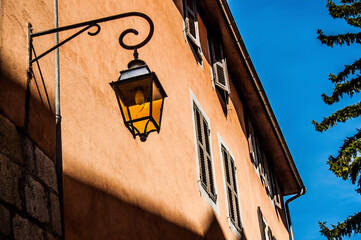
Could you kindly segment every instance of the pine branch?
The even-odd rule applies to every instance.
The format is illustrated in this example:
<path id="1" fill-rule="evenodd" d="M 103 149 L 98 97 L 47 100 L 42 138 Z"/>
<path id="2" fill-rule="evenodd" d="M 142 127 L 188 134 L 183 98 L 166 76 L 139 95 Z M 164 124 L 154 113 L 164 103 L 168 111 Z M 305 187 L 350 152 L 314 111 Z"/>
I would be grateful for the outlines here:
<path id="1" fill-rule="evenodd" d="M 361 178 L 359 178 L 357 185 L 358 186 L 360 187 L 357 189 L 356 190 L 357 193 L 360 194 L 361 194 Z"/>
<path id="2" fill-rule="evenodd" d="M 337 176 L 341 177 L 345 180 L 350 180 L 354 185 L 357 181 L 358 188 L 355 190 L 361 195 L 361 179 L 360 175 L 361 171 L 361 129 L 357 129 L 357 133 L 353 136 L 345 139 L 343 144 L 340 148 L 336 157 L 330 156 L 327 162 L 331 171 Z M 325 103 L 330 105 L 339 101 L 345 93 L 351 97 L 360 92 L 361 84 L 361 75 L 357 71 L 361 72 L 361 58 L 350 65 L 346 65 L 344 70 L 336 75 L 332 74 L 329 75 L 329 80 L 335 84 L 332 95 L 329 96 L 323 93 L 322 98 Z M 354 27 L 361 28 L 361 0 L 338 0 L 341 5 L 337 5 L 331 0 L 327 0 L 327 5 L 329 13 L 333 18 L 344 18 L 348 24 Z M 333 225 L 330 229 L 326 226 L 326 222 L 319 222 L 321 234 L 329 240 L 342 240 L 343 237 L 351 237 L 352 232 L 353 234 L 361 233 L 361 211 L 347 218 L 344 222 Z M 328 117 L 323 118 L 322 122 L 312 121 L 316 131 L 323 132 L 334 126 L 340 122 L 344 122 L 350 119 L 359 117 L 361 114 L 361 101 L 355 104 L 347 106 L 335 112 Z M 341 46 L 345 44 L 349 45 L 353 43 L 361 43 L 361 32 L 332 35 L 325 35 L 321 29 L 317 30 L 318 38 L 322 44 L 332 47 L 337 44 Z"/>
<path id="3" fill-rule="evenodd" d="M 337 5 L 331 0 L 326 1 L 328 2 L 327 5 L 329 13 L 334 19 L 337 18 L 353 17 L 357 17 L 361 12 L 361 2 L 357 1 L 359 2 L 354 1 L 350 3 L 350 2 L 345 3 L 342 5 Z"/>
<path id="4" fill-rule="evenodd" d="M 327 130 L 330 128 L 328 127 L 333 127 L 339 122 L 344 122 L 350 119 L 358 117 L 361 115 L 361 102 L 360 102 L 353 105 L 346 106 L 346 107 L 335 112 L 330 116 L 323 119 L 323 120 L 320 124 L 313 120 L 312 123 L 315 127 L 316 131 L 322 132 Z"/>
<path id="5" fill-rule="evenodd" d="M 330 105 L 336 102 L 339 102 L 340 98 L 342 98 L 344 93 L 348 95 L 352 98 L 355 93 L 359 93 L 360 92 L 361 84 L 361 77 L 359 74 L 358 77 L 350 80 L 350 81 L 343 83 L 339 83 L 335 84 L 335 87 L 332 95 L 328 96 L 324 93 L 321 95 L 323 100 L 325 103 Z"/>
<path id="6" fill-rule="evenodd" d="M 326 44 L 328 46 L 333 47 L 334 44 L 339 45 L 341 45 L 340 46 L 345 44 L 349 45 L 352 43 L 361 43 L 361 32 L 357 33 L 350 33 L 334 35 L 324 35 L 324 33 L 322 30 L 318 29 L 317 31 L 318 37 L 316 38 L 320 40 L 322 44 Z"/>
<path id="7" fill-rule="evenodd" d="M 350 172 L 349 177 L 351 180 L 353 184 L 355 184 L 357 180 L 358 185 L 357 183 L 358 188 L 355 190 L 358 192 L 360 192 L 361 188 L 361 184 L 360 186 L 361 181 L 360 181 L 361 179 L 359 178 L 358 182 L 357 179 L 359 177 L 361 169 L 361 159 L 360 157 L 356 157 L 358 158 L 355 158 L 350 167 Z"/>
<path id="8" fill-rule="evenodd" d="M 361 28 L 361 17 L 345 17 L 346 22 L 350 25 L 356 27 Z"/>
<path id="9" fill-rule="evenodd" d="M 320 231 L 323 236 L 327 237 L 328 240 L 342 240 L 343 237 L 351 237 L 352 233 L 356 234 L 361 233 L 361 212 L 357 213 L 352 216 L 349 216 L 344 222 L 340 223 L 337 224 L 339 225 L 332 225 L 332 229 L 330 229 L 326 226 L 326 222 L 319 222 L 319 225 L 321 229 Z"/>
<path id="10" fill-rule="evenodd" d="M 361 57 L 360 59 L 355 61 L 352 65 L 345 65 L 345 66 L 344 70 L 336 75 L 330 74 L 328 79 L 334 83 L 339 83 L 345 81 L 349 74 L 355 74 L 356 71 L 361 71 Z"/>
<path id="11" fill-rule="evenodd" d="M 334 172 L 336 176 L 341 177 L 345 180 L 350 179 L 354 185 L 355 184 L 358 174 L 361 161 L 360 157 L 358 157 L 358 153 L 360 152 L 361 148 L 361 133 L 359 129 L 358 132 L 352 137 L 346 138 L 343 145 L 340 149 L 337 157 L 330 156 L 328 161 L 329 169 Z"/>
<path id="12" fill-rule="evenodd" d="M 340 0 L 341 3 L 352 3 L 360 0 Z"/>
<path id="13" fill-rule="evenodd" d="M 339 154 L 338 157 L 341 157 L 339 156 L 344 155 L 349 152 L 352 153 L 354 153 L 348 150 L 354 146 L 355 146 L 355 142 L 360 141 L 361 139 L 361 129 L 357 129 L 357 133 L 350 137 L 347 137 L 344 141 L 343 145 L 341 146 L 339 150 Z M 354 154 L 356 154 L 355 152 Z"/>
<path id="14" fill-rule="evenodd" d="M 329 170 L 331 170 L 338 177 L 342 177 L 343 180 L 347 180 L 350 179 L 354 185 L 357 181 L 357 188 L 354 190 L 360 194 L 361 188 L 361 178 L 359 177 L 361 169 L 361 159 L 360 157 L 350 158 L 342 156 L 341 158 L 333 158 L 331 155 L 328 162 L 329 166 Z"/>

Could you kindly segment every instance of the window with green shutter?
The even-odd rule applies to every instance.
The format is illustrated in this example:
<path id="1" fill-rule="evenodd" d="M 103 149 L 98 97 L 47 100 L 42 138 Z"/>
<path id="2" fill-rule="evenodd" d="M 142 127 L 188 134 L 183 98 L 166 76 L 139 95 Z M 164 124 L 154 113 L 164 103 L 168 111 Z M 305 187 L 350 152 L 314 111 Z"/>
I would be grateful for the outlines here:
<path id="1" fill-rule="evenodd" d="M 196 0 L 183 0 L 183 7 L 184 27 L 185 27 L 184 31 L 192 51 L 197 61 L 201 63 L 202 61 L 202 56 L 200 40 L 198 23 L 197 14 L 197 7 Z"/>
<path id="2" fill-rule="evenodd" d="M 261 238 L 261 240 L 267 240 L 267 233 L 266 235 L 267 224 L 264 218 L 261 210 L 260 207 L 258 207 L 257 212 L 259 223 Z"/>
<path id="3" fill-rule="evenodd" d="M 259 175 L 259 164 L 258 160 L 259 158 L 257 153 L 259 152 L 258 149 L 258 141 L 256 138 L 253 128 L 253 127 L 249 120 L 247 125 L 248 127 L 248 139 L 249 149 L 251 160 L 253 165 L 256 170 L 257 174 Z"/>
<path id="4" fill-rule="evenodd" d="M 247 126 L 248 130 L 248 140 L 250 156 L 253 165 L 261 181 L 261 182 L 265 189 L 267 194 L 275 207 L 282 208 L 282 199 L 277 187 L 277 181 L 272 162 L 267 157 L 263 149 L 255 131 L 249 119 L 248 120 Z"/>
<path id="5" fill-rule="evenodd" d="M 208 36 L 209 40 L 211 49 L 211 54 L 212 64 L 213 74 L 215 85 L 228 93 L 230 92 L 229 82 L 228 77 L 226 59 L 224 55 L 223 46 L 223 45 L 222 41 L 219 36 L 211 35 Z"/>
<path id="6" fill-rule="evenodd" d="M 210 48 L 211 56 L 212 71 L 213 75 L 213 80 L 217 94 L 221 103 L 222 108 L 225 114 L 227 114 L 228 108 L 228 97 L 230 93 L 230 89 L 226 59 L 224 55 L 224 52 L 222 40 L 218 34 L 213 33 L 208 35 L 208 39 Z"/>
<path id="7" fill-rule="evenodd" d="M 273 236 L 271 228 L 267 223 L 264 217 L 260 208 L 259 206 L 257 211 L 259 223 L 261 238 L 261 240 L 275 240 L 277 239 Z"/>
<path id="8" fill-rule="evenodd" d="M 194 118 L 197 143 L 198 154 L 199 168 L 200 168 L 199 175 L 200 173 L 199 180 L 201 185 L 213 202 L 216 202 L 217 198 L 215 187 L 215 183 L 213 169 L 212 157 L 210 144 L 210 130 L 209 125 L 206 119 L 203 115 L 199 108 L 197 107 L 196 103 L 193 103 Z"/>
<path id="9" fill-rule="evenodd" d="M 223 162 L 224 172 L 226 184 L 226 193 L 227 197 L 229 218 L 231 222 L 237 230 L 237 231 L 241 233 L 242 231 L 242 225 L 240 213 L 239 199 L 236 174 L 236 168 L 234 160 L 231 155 L 229 151 L 221 144 L 221 149 Z"/>
<path id="10" fill-rule="evenodd" d="M 196 46 L 200 46 L 199 31 L 198 27 L 197 14 L 197 10 L 196 1 L 194 0 L 184 0 L 184 5 L 185 31 L 187 36 Z"/>

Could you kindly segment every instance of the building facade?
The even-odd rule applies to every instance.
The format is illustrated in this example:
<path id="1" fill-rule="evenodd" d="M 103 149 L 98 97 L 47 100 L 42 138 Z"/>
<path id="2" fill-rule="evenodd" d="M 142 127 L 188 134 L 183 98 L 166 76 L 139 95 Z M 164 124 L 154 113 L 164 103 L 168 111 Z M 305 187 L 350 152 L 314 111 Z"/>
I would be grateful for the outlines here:
<path id="1" fill-rule="evenodd" d="M 86 31 L 60 47 L 60 86 L 61 126 L 55 124 L 55 98 L 56 92 L 54 51 L 32 64 L 33 71 L 29 73 L 29 53 L 34 58 L 55 45 L 54 33 L 32 39 L 33 51 L 29 51 L 28 36 L 29 22 L 34 33 L 54 28 L 54 3 L 50 1 L 1 0 L 0 5 L 1 16 L 0 55 L 0 119 L 1 185 L 7 186 L 0 193 L 0 237 L 11 239 L 135 239 L 213 239 L 284 240 L 290 238 L 284 196 L 305 193 L 304 186 L 232 16 L 226 0 L 202 0 L 62 1 L 58 4 L 59 27 L 128 12 L 141 12 L 150 17 L 154 24 L 154 33 L 148 44 L 138 49 L 139 56 L 157 76 L 168 96 L 165 100 L 159 134 L 151 132 L 144 143 L 133 136 L 125 126 L 115 95 L 109 83 L 118 80 L 120 70 L 127 69 L 128 62 L 133 59 L 133 52 L 119 46 L 118 35 L 128 28 L 136 29 L 140 34 L 127 34 L 123 40 L 127 45 L 141 42 L 149 32 L 149 24 L 141 17 L 129 17 L 105 22 L 90 28 Z M 80 30 L 74 29 L 59 33 L 60 42 Z M 60 168 L 55 166 L 58 158 L 62 163 L 62 183 L 58 182 L 56 176 Z"/>

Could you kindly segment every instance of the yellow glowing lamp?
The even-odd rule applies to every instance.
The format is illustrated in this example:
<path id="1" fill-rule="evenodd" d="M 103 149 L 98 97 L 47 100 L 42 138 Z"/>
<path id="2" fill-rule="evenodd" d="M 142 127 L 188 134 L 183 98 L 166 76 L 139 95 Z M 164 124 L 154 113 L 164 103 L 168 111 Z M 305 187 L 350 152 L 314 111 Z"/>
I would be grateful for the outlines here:
<path id="1" fill-rule="evenodd" d="M 138 135 L 141 141 L 145 142 L 150 132 L 156 131 L 159 133 L 160 129 L 164 100 L 167 96 L 155 73 L 150 71 L 145 62 L 139 59 L 133 59 L 128 65 L 128 69 L 120 72 L 120 76 L 117 81 L 109 83 L 115 92 L 119 105 L 124 122 L 126 126 L 132 134 L 134 138 Z"/>

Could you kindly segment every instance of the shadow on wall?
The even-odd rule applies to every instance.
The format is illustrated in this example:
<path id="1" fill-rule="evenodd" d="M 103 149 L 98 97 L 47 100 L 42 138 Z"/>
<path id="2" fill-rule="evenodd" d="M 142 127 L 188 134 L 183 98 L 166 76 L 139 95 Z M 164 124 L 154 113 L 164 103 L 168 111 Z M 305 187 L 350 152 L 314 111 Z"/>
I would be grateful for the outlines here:
<path id="1" fill-rule="evenodd" d="M 202 236 L 184 227 L 174 223 L 131 203 L 126 202 L 101 190 L 88 185 L 69 176 L 64 175 L 64 198 L 65 220 L 65 239 L 70 239 L 74 240 L 81 239 L 118 239 L 140 239 L 144 240 L 149 239 L 169 239 L 176 240 L 191 239 L 224 240 L 225 238 L 218 222 L 213 214 L 207 232 Z"/>
<path id="2" fill-rule="evenodd" d="M 7 67 L 5 63 L 0 64 L 0 112 L 6 116 L 29 137 L 33 140 L 44 150 L 47 155 L 53 159 L 55 159 L 55 116 L 51 109 L 50 102 L 54 100 L 48 98 L 48 91 L 45 85 L 45 83 L 38 78 L 33 78 L 27 86 L 26 81 L 26 72 L 24 72 L 24 77 L 21 79 L 17 79 L 16 74 Z"/>

